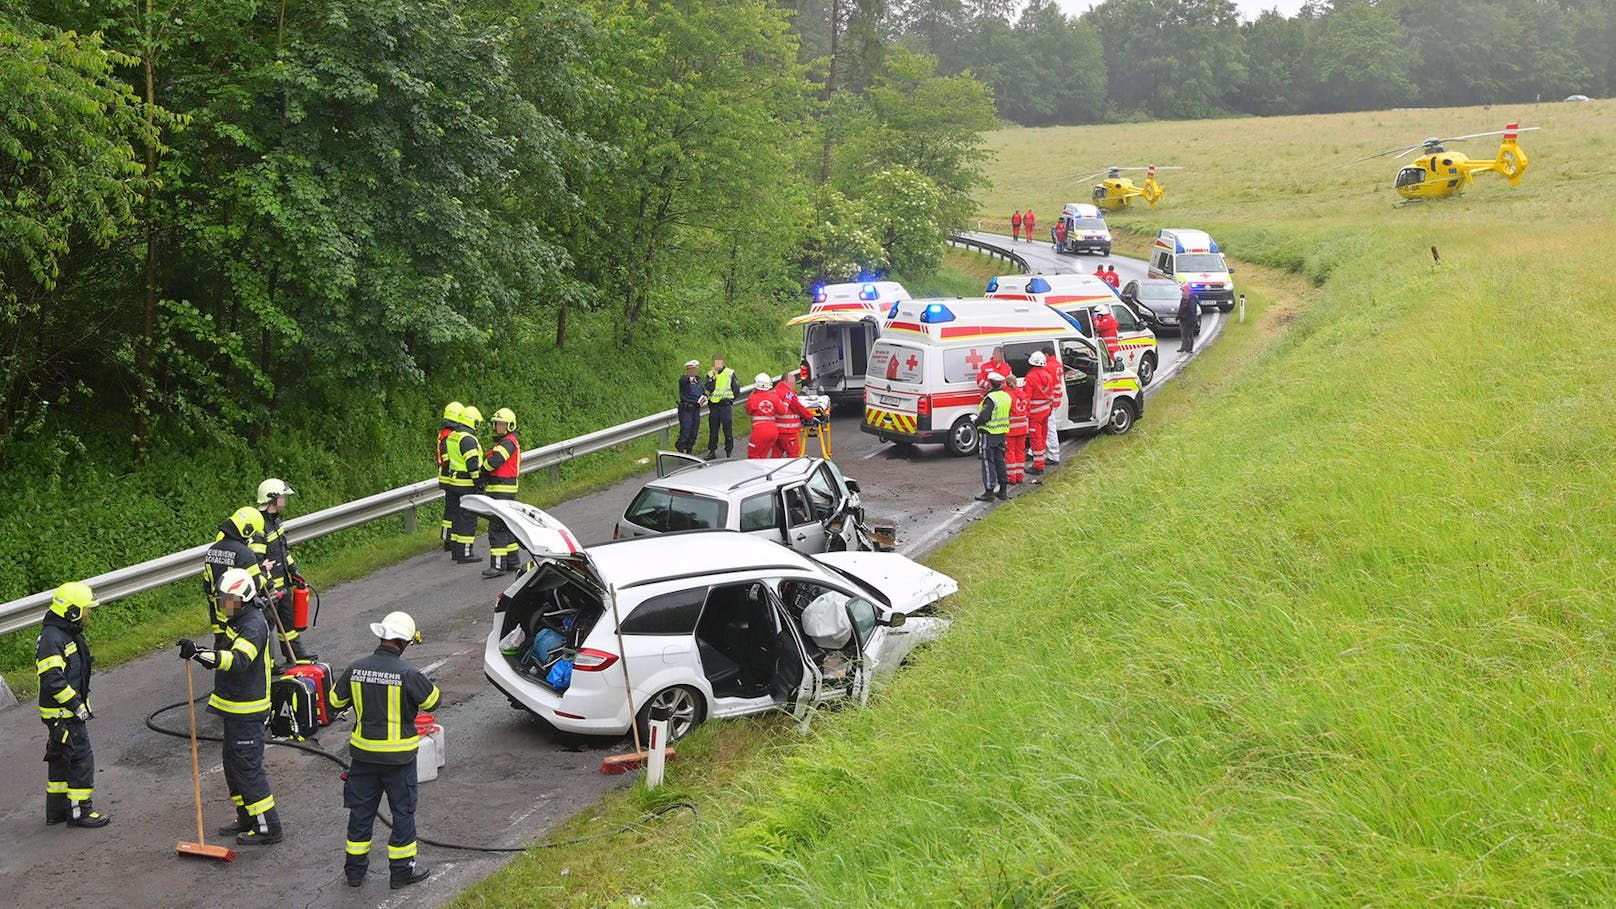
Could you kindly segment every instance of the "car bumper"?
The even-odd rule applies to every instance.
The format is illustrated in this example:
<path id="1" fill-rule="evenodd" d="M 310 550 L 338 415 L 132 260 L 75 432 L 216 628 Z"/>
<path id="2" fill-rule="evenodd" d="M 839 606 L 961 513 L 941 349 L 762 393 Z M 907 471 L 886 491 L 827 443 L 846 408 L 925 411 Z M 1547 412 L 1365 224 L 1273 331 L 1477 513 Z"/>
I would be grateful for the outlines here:
<path id="1" fill-rule="evenodd" d="M 893 442 L 935 444 L 945 442 L 947 431 L 925 431 L 907 432 L 873 426 L 866 422 L 861 424 L 861 432 L 879 437 L 882 441 Z"/>
<path id="2" fill-rule="evenodd" d="M 592 711 L 587 703 L 572 703 L 578 699 L 556 693 L 539 681 L 525 677 L 515 669 L 499 650 L 497 630 L 485 642 L 485 677 L 510 699 L 561 730 L 570 733 L 602 735 L 620 735 L 629 731 L 628 719 L 621 715 L 598 719 L 587 718 L 593 713 L 598 716 L 611 710 L 612 705 L 600 704 Z"/>
<path id="3" fill-rule="evenodd" d="M 1224 288 L 1195 291 L 1195 297 L 1198 303 L 1204 304 L 1234 302 L 1234 292 L 1232 288 Z"/>

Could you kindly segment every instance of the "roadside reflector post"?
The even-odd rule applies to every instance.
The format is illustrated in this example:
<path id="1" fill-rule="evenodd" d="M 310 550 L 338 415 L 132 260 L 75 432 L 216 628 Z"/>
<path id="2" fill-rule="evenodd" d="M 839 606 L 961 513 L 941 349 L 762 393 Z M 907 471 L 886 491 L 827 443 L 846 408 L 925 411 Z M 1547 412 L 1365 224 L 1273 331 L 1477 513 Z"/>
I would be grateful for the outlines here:
<path id="1" fill-rule="evenodd" d="M 649 710 L 648 740 L 645 744 L 648 752 L 646 784 L 648 790 L 655 790 L 663 783 L 667 752 L 667 737 L 671 708 L 652 704 Z"/>
<path id="2" fill-rule="evenodd" d="M 1243 292 L 1239 297 L 1239 310 L 1238 321 L 1242 324 L 1246 321 L 1246 296 Z"/>

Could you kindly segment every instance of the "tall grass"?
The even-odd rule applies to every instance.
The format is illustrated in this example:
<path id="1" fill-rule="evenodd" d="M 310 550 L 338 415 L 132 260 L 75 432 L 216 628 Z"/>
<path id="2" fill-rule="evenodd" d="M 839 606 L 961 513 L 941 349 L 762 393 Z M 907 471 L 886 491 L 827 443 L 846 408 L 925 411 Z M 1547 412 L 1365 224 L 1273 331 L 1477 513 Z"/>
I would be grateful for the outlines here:
<path id="1" fill-rule="evenodd" d="M 1582 143 L 1612 127 L 1616 104 L 1598 104 L 1006 132 L 998 137 L 1005 179 L 984 197 L 989 210 L 1083 196 L 1049 180 L 1123 159 L 1190 164 L 1150 223 L 1208 227 L 1241 262 L 1284 267 L 1303 281 L 1248 266 L 1238 276 L 1261 305 L 1165 391 L 1133 434 L 1094 444 L 1049 483 L 965 532 L 931 560 L 961 581 L 952 633 L 924 653 L 865 709 L 820 716 L 806 739 L 771 741 L 767 759 L 740 768 L 675 770 L 702 797 L 708 824 L 650 832 L 582 879 L 560 873 L 575 857 L 538 855 L 469 894 L 463 905 L 513 905 L 527 883 L 570 905 L 852 906 L 1603 905 L 1616 890 L 1616 815 L 1611 800 L 1613 503 L 1605 488 L 1616 467 L 1615 277 L 1600 246 L 1616 236 L 1616 165 L 1579 156 Z M 1519 190 L 1488 182 L 1448 204 L 1392 208 L 1387 167 L 1337 172 L 1322 167 L 1431 133 L 1474 131 L 1516 117 L 1553 128 L 1528 135 L 1534 167 Z M 637 792 L 625 812 L 651 802 Z"/>

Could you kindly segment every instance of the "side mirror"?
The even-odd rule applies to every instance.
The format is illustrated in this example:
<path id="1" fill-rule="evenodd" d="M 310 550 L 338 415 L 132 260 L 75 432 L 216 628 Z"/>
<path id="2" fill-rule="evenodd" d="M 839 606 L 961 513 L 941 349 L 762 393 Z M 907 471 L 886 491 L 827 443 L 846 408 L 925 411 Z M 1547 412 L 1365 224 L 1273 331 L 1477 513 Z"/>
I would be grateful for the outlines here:
<path id="1" fill-rule="evenodd" d="M 861 493 L 861 488 L 859 483 L 855 479 L 849 478 L 845 478 L 844 481 L 845 487 L 849 493 L 857 494 Z"/>
<path id="2" fill-rule="evenodd" d="M 1231 275 L 1235 273 L 1236 269 L 1232 266 L 1227 266 L 1227 273 Z"/>
<path id="3" fill-rule="evenodd" d="M 878 624 L 884 625 L 891 628 L 896 628 L 903 627 L 906 623 L 907 618 L 906 614 L 900 613 L 893 613 L 885 620 L 878 620 Z"/>

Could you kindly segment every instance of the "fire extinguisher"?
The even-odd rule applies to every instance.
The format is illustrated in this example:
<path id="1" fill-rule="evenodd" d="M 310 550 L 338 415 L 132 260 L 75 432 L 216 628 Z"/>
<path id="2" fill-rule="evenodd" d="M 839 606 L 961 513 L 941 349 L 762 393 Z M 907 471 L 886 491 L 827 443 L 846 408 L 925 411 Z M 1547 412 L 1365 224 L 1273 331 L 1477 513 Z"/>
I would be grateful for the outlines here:
<path id="1" fill-rule="evenodd" d="M 313 624 L 317 624 L 317 617 L 319 609 L 319 593 L 305 582 L 300 582 L 295 585 L 293 592 L 293 611 L 292 626 L 299 631 L 305 631 Z M 313 616 L 311 622 L 310 604 L 311 592 L 314 600 Z"/>

